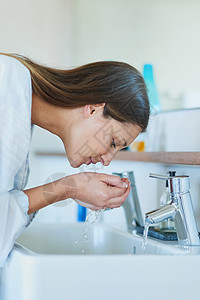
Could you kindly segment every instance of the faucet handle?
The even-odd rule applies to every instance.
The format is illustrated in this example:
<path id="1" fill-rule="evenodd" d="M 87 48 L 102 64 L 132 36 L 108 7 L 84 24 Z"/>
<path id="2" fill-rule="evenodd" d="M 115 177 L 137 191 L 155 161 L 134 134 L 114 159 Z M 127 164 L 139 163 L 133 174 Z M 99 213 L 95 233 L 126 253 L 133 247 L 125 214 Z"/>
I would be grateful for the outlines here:
<path id="1" fill-rule="evenodd" d="M 149 177 L 163 180 L 167 180 L 169 185 L 169 189 L 170 193 L 174 194 L 175 193 L 179 193 L 188 192 L 190 187 L 189 178 L 189 176 L 188 175 L 170 176 L 162 175 L 151 173 L 149 173 Z"/>
<path id="2" fill-rule="evenodd" d="M 181 175 L 177 176 L 170 173 L 172 172 L 168 172 L 169 174 L 169 176 L 165 175 L 161 175 L 152 173 L 149 173 L 149 177 L 163 180 L 168 180 L 172 178 L 173 179 L 177 178 L 181 179 L 190 177 L 187 175 Z"/>
<path id="3" fill-rule="evenodd" d="M 163 180 L 167 180 L 171 178 L 171 176 L 163 175 L 155 174 L 153 173 L 149 173 L 149 177 Z"/>

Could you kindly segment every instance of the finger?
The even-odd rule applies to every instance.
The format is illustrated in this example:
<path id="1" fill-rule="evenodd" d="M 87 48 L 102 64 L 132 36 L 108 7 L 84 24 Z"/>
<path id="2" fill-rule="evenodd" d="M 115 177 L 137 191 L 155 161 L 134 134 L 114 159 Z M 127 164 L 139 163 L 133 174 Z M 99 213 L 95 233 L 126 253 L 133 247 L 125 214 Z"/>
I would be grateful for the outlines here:
<path id="1" fill-rule="evenodd" d="M 129 182 L 129 178 L 125 177 L 126 178 L 121 178 L 121 180 L 127 183 Z"/>
<path id="2" fill-rule="evenodd" d="M 123 196 L 119 197 L 116 197 L 109 200 L 109 203 L 107 207 L 111 208 L 120 207 L 125 201 L 129 194 L 131 188 L 130 185 L 129 185 L 125 192 Z"/>
<path id="3" fill-rule="evenodd" d="M 128 184 L 130 183 L 129 178 L 121 178 L 122 181 Z"/>
<path id="4" fill-rule="evenodd" d="M 101 210 L 103 208 L 99 207 L 93 206 L 89 208 L 94 211 Z"/>
<path id="5" fill-rule="evenodd" d="M 109 195 L 108 195 L 110 199 L 113 198 L 123 196 L 126 191 L 126 189 L 123 189 L 111 186 L 108 186 L 108 191 Z M 122 180 L 126 182 L 128 186 L 130 186 L 131 189 L 131 184 L 128 178 L 122 178 Z"/>
<path id="6" fill-rule="evenodd" d="M 107 192 L 107 199 L 110 199 L 118 197 L 123 196 L 126 191 L 126 189 L 119 188 L 114 186 L 111 186 L 107 185 L 106 194 Z"/>
<path id="7" fill-rule="evenodd" d="M 118 208 L 122 206 L 126 199 L 129 193 L 128 193 L 126 197 L 124 199 L 123 197 L 123 201 L 120 197 L 118 198 L 113 199 L 114 202 L 107 207 L 112 208 Z"/>
<path id="8" fill-rule="evenodd" d="M 122 178 L 123 182 L 124 181 L 129 185 L 130 185 L 131 190 L 132 188 L 132 184 L 129 179 L 130 178 Z"/>
<path id="9" fill-rule="evenodd" d="M 108 184 L 109 185 L 114 186 L 120 188 L 127 188 L 127 183 L 122 180 L 121 181 L 121 177 L 116 175 L 111 175 L 102 173 L 98 173 L 102 175 L 100 175 L 100 180 Z"/>

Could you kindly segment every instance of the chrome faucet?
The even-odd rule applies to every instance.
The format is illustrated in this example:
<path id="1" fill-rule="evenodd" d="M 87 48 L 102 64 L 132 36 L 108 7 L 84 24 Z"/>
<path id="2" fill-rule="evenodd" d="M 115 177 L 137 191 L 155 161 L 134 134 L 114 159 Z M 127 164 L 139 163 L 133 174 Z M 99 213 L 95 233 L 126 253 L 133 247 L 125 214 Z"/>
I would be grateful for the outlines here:
<path id="1" fill-rule="evenodd" d="M 138 197 L 137 191 L 135 183 L 134 173 L 131 171 L 124 171 L 126 172 L 118 173 L 114 172 L 111 174 L 120 176 L 122 178 L 128 178 L 131 183 L 131 186 L 132 188 L 128 196 L 122 206 L 124 209 L 127 225 L 128 231 L 130 231 L 131 233 L 135 226 L 144 226 L 141 210 Z"/>
<path id="2" fill-rule="evenodd" d="M 167 176 L 154 174 L 150 173 L 149 175 L 150 177 L 164 180 L 168 180 L 169 191 L 170 195 L 170 202 L 167 204 L 155 210 L 146 213 L 145 221 L 151 225 L 171 218 L 174 220 L 177 233 L 178 240 L 180 245 L 189 246 L 199 245 L 199 237 L 197 227 L 193 210 L 191 198 L 189 188 L 190 190 L 190 183 L 189 176 L 185 175 L 179 176 Z"/>

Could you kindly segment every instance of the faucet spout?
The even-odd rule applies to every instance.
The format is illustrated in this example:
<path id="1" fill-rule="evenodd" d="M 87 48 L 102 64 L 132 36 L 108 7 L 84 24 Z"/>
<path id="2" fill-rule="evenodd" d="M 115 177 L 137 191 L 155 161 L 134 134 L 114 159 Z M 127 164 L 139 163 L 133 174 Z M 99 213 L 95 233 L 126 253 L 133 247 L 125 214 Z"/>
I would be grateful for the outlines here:
<path id="1" fill-rule="evenodd" d="M 152 225 L 163 221 L 169 218 L 174 218 L 175 214 L 177 210 L 176 204 L 171 201 L 171 203 L 169 203 L 159 208 L 149 212 L 145 214 L 145 221 Z"/>
<path id="2" fill-rule="evenodd" d="M 154 174 L 150 174 L 150 177 L 161 179 L 169 180 L 169 190 L 171 202 L 155 210 L 146 213 L 145 223 L 146 222 L 150 224 L 155 224 L 163 221 L 170 218 L 174 220 L 177 233 L 178 240 L 180 245 L 193 246 L 200 245 L 198 232 L 191 199 L 189 188 L 190 187 L 189 176 L 185 175 L 181 176 L 168 177 L 161 175 Z"/>

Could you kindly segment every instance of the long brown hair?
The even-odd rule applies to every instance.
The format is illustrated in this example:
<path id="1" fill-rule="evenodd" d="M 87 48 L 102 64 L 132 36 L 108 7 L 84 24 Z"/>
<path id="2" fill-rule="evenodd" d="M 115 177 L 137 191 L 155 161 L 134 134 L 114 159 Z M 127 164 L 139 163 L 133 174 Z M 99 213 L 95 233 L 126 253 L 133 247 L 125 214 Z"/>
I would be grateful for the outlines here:
<path id="1" fill-rule="evenodd" d="M 16 58 L 28 68 L 31 74 L 33 91 L 44 100 L 54 105 L 70 108 L 74 108 L 90 104 L 105 103 L 104 111 L 103 113 L 105 117 L 111 117 L 122 123 L 131 123 L 139 125 L 143 131 L 147 128 L 150 113 L 149 102 L 146 86 L 143 78 L 139 71 L 135 68 L 126 63 L 114 61 L 101 61 L 88 64 L 72 69 L 67 70 L 57 69 L 41 65 L 24 56 L 16 54 L 8 54 L 0 53 L 6 55 Z"/>

